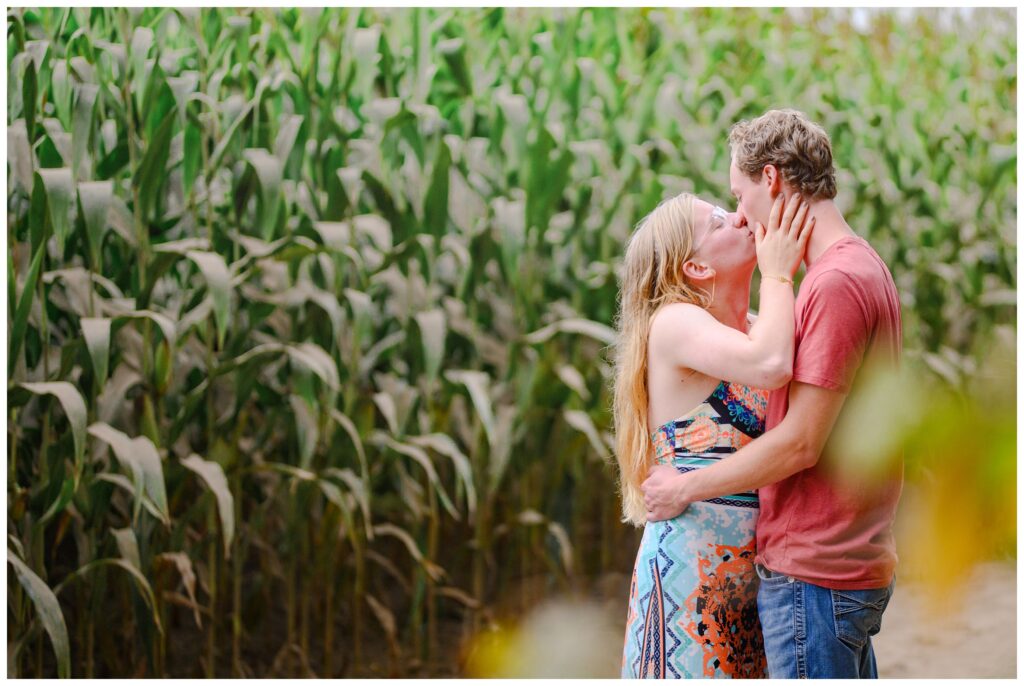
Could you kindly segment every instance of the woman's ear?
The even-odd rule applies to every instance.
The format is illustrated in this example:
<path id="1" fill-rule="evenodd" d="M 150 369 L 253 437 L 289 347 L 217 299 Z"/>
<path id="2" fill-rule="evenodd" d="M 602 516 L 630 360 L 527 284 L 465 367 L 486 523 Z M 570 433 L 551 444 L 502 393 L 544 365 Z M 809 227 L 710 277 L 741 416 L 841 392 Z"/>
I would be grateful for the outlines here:
<path id="1" fill-rule="evenodd" d="M 767 181 L 769 193 L 773 197 L 782 191 L 782 184 L 781 175 L 778 169 L 774 165 L 768 164 L 763 168 L 763 178 Z"/>
<path id="2" fill-rule="evenodd" d="M 711 280 L 715 275 L 715 270 L 705 263 L 693 260 L 687 260 L 683 265 L 683 274 L 692 281 L 700 283 Z"/>

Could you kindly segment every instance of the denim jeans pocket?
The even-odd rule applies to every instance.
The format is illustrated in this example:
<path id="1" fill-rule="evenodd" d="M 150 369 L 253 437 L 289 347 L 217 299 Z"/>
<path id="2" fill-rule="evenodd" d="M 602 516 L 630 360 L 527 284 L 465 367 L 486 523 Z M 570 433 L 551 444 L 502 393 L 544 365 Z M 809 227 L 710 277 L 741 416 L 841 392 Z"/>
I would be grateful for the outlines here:
<path id="1" fill-rule="evenodd" d="M 891 597 L 892 586 L 879 589 L 857 590 L 831 590 L 836 636 L 845 643 L 855 648 L 863 648 L 869 637 L 879 633 L 883 613 Z"/>
<path id="2" fill-rule="evenodd" d="M 755 570 L 759 578 L 761 585 L 768 586 L 774 586 L 789 583 L 793 580 L 786 575 L 775 572 L 755 562 Z"/>

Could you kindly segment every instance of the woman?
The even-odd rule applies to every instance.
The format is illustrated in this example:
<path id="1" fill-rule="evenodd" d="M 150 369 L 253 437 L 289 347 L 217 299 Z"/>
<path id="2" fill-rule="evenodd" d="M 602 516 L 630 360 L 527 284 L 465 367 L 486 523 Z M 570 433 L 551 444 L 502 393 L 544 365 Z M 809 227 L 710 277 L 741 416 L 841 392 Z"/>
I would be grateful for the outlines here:
<path id="1" fill-rule="evenodd" d="M 648 523 L 640 486 L 653 464 L 671 464 L 681 471 L 695 470 L 724 458 L 763 432 L 768 389 L 780 387 L 790 380 L 794 340 L 794 300 L 792 279 L 813 226 L 805 205 L 796 198 L 784 209 L 782 196 L 777 197 L 768 228 L 749 229 L 743 219 L 685 193 L 660 203 L 638 226 L 627 246 L 622 279 L 614 407 L 624 520 L 645 528 L 632 578 L 622 669 L 622 677 L 765 677 L 766 668 L 756 603 L 756 574 L 753 565 L 758 500 L 755 492 L 733 494 L 692 504 L 680 517 Z M 751 278 L 756 264 L 761 271 L 760 316 L 755 320 L 748 313 Z"/>

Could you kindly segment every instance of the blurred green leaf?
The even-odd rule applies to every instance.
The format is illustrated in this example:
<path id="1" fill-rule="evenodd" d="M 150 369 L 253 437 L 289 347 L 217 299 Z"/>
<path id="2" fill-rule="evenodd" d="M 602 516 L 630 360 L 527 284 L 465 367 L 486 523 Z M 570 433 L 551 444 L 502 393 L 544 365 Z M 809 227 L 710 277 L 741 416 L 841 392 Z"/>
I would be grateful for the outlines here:
<path id="1" fill-rule="evenodd" d="M 45 244 L 39 244 L 35 251 L 23 289 L 18 299 L 18 303 L 10 333 L 8 358 L 9 362 L 9 376 L 13 376 L 19 357 L 24 340 L 36 287 L 38 283 L 40 270 L 46 248 Z M 13 274 L 13 264 L 9 264 L 9 269 Z"/>
<path id="2" fill-rule="evenodd" d="M 230 556 L 235 524 L 234 517 L 234 500 L 222 468 L 218 463 L 203 459 L 197 455 L 192 454 L 181 460 L 182 465 L 197 474 L 215 496 L 223 534 L 224 554 L 226 558 Z"/>
<path id="3" fill-rule="evenodd" d="M 246 149 L 243 156 L 252 169 L 258 181 L 260 190 L 259 203 L 258 222 L 261 237 L 265 240 L 271 240 L 274 236 L 280 205 L 280 191 L 283 172 L 283 160 L 262 149 Z"/>
<path id="4" fill-rule="evenodd" d="M 78 192 L 79 214 L 83 222 L 90 251 L 91 265 L 102 265 L 102 246 L 103 240 L 110 226 L 107 220 L 107 214 L 113 198 L 113 182 L 109 181 L 93 181 L 80 182 L 77 186 Z"/>
<path id="5" fill-rule="evenodd" d="M 55 396 L 59 401 L 65 413 L 72 431 L 75 448 L 75 461 L 80 470 L 83 461 L 86 443 L 86 433 L 87 413 L 86 404 L 77 388 L 68 382 L 60 381 L 56 382 L 36 383 L 21 383 L 22 387 L 37 395 L 49 394 Z"/>
<path id="6" fill-rule="evenodd" d="M 70 168 L 63 167 L 55 169 L 39 169 L 36 173 L 33 194 L 33 205 L 37 202 L 37 193 L 41 203 L 45 203 L 45 211 L 48 223 L 57 241 L 58 252 L 62 254 L 65 242 L 70 234 L 71 224 L 69 216 L 73 194 L 73 180 Z M 33 245 L 38 245 L 44 238 L 46 234 L 38 233 Z"/>
<path id="7" fill-rule="evenodd" d="M 167 178 L 167 167 L 170 151 L 170 144 L 176 117 L 172 110 L 166 114 L 156 131 L 152 140 L 148 142 L 134 178 L 134 183 L 137 187 L 140 206 L 136 209 L 143 220 L 149 221 L 158 203 L 160 191 Z"/>
<path id="8" fill-rule="evenodd" d="M 8 553 L 8 561 L 14 568 L 19 582 L 35 607 L 40 621 L 50 638 L 57 661 L 58 677 L 68 679 L 71 675 L 70 648 L 66 624 L 58 601 L 53 591 L 21 560 L 9 548 Z"/>

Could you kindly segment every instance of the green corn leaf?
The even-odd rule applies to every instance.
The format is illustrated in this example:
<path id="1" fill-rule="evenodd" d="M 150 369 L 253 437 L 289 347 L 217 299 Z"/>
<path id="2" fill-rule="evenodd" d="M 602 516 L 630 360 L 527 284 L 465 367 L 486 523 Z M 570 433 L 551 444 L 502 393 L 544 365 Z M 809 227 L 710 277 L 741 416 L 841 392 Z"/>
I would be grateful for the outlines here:
<path id="1" fill-rule="evenodd" d="M 243 123 L 250 115 L 261 99 L 267 83 L 264 79 L 257 83 L 256 93 L 253 98 L 248 101 L 232 122 L 214 149 L 208 162 L 207 168 L 211 170 L 219 168 L 222 159 L 232 143 L 234 137 Z"/>
<path id="2" fill-rule="evenodd" d="M 139 291 L 136 301 L 136 306 L 141 309 L 147 308 L 154 288 L 159 280 L 175 262 L 185 256 L 189 250 L 209 250 L 209 241 L 203 238 L 191 237 L 178 240 L 153 244 L 154 258 L 148 268 L 146 282 Z M 119 198 L 114 196 L 113 206 L 117 207 Z"/>
<path id="3" fill-rule="evenodd" d="M 75 102 L 72 125 L 72 139 L 73 149 L 71 165 L 75 178 L 81 181 L 90 178 L 89 170 L 84 166 L 86 159 L 86 152 L 89 148 L 95 119 L 96 103 L 98 99 L 99 87 L 90 83 L 83 83 L 76 87 L 77 96 Z"/>
<path id="4" fill-rule="evenodd" d="M 563 411 L 563 416 L 568 424 L 585 435 L 594 451 L 597 458 L 602 459 L 606 458 L 609 454 L 609 448 L 601 439 L 597 429 L 592 419 L 587 413 L 580 410 L 567 410 Z"/>
<path id="5" fill-rule="evenodd" d="M 260 193 L 258 220 L 261 237 L 265 240 L 270 240 L 274 235 L 280 206 L 281 184 L 283 173 L 283 160 L 271 154 L 266 150 L 253 148 L 244 150 L 244 158 L 252 169 L 259 183 Z"/>
<path id="6" fill-rule="evenodd" d="M 354 528 L 353 511 L 351 506 L 342 493 L 340 488 L 332 482 L 325 479 L 318 479 L 317 484 L 328 500 L 337 507 L 342 514 L 347 528 L 350 530 Z"/>
<path id="7" fill-rule="evenodd" d="M 64 59 L 58 59 L 54 61 L 50 82 L 53 94 L 53 101 L 59 121 L 65 129 L 71 129 L 71 110 L 72 86 L 67 63 Z"/>
<path id="8" fill-rule="evenodd" d="M 12 179 L 26 194 L 31 193 L 33 185 L 33 161 L 32 152 L 24 119 L 17 119 L 9 125 L 7 130 L 8 162 L 14 173 Z"/>
<path id="9" fill-rule="evenodd" d="M 290 114 L 284 117 L 280 125 L 274 145 L 273 155 L 281 164 L 283 169 L 286 165 L 291 155 L 301 128 L 304 121 L 304 117 L 300 115 Z"/>
<path id="10" fill-rule="evenodd" d="M 45 133 L 37 149 L 40 167 L 48 169 L 63 166 L 70 168 L 72 153 L 72 146 L 71 135 L 65 130 L 60 121 L 52 117 L 45 117 L 42 122 Z"/>
<path id="11" fill-rule="evenodd" d="M 74 187 L 71 169 L 66 167 L 51 169 L 41 169 L 36 172 L 36 180 L 33 192 L 33 203 L 37 191 L 45 191 L 46 214 L 49 224 L 57 241 L 59 254 L 63 254 L 65 242 L 70 233 L 71 225 L 69 214 L 73 197 Z"/>
<path id="12" fill-rule="evenodd" d="M 332 329 L 332 333 L 335 341 L 338 345 L 342 345 L 342 341 L 344 322 L 344 312 L 336 297 L 332 294 L 319 289 L 310 288 L 307 295 L 308 301 L 317 304 L 328 316 L 331 321 Z"/>
<path id="13" fill-rule="evenodd" d="M 40 577 L 33 572 L 21 559 L 9 549 L 8 554 L 8 561 L 14 568 L 18 580 L 25 592 L 33 603 L 42 626 L 50 638 L 57 661 L 57 670 L 59 678 L 71 678 L 70 646 L 66 624 L 59 603 L 55 594 Z"/>
<path id="14" fill-rule="evenodd" d="M 162 521 L 168 525 L 170 521 L 166 491 L 161 460 L 156 448 L 152 441 L 144 435 L 131 439 L 133 455 L 141 462 L 143 473 L 146 493 L 160 512 Z"/>
<path id="15" fill-rule="evenodd" d="M 490 444 L 494 446 L 495 430 L 495 420 L 491 400 L 489 395 L 490 377 L 483 372 L 468 370 L 454 370 L 445 372 L 445 376 L 451 383 L 464 385 L 469 392 L 471 400 L 484 428 Z"/>
<path id="16" fill-rule="evenodd" d="M 118 313 L 112 316 L 113 320 L 127 319 L 148 319 L 152 321 L 156 324 L 165 340 L 170 345 L 175 345 L 176 341 L 176 327 L 173 321 L 163 314 L 149 310 L 140 310 L 136 311 Z"/>
<path id="17" fill-rule="evenodd" d="M 139 116 L 145 124 L 142 129 L 142 136 L 147 140 L 152 139 L 157 128 L 166 116 L 173 112 L 179 127 L 184 121 L 178 101 L 158 61 L 154 66 L 152 72 L 146 76 L 145 90 L 142 96 L 142 104 Z"/>
<path id="18" fill-rule="evenodd" d="M 64 479 L 58 496 L 46 511 L 33 526 L 33 535 L 43 535 L 43 531 L 45 524 L 58 514 L 63 511 L 71 501 L 77 487 L 77 475 Z"/>
<path id="19" fill-rule="evenodd" d="M 142 26 L 135 28 L 131 38 L 128 54 L 130 62 L 130 77 L 132 81 L 132 92 L 137 99 L 136 105 L 139 112 L 146 112 L 143 104 L 138 99 L 144 99 L 150 74 L 146 66 L 146 62 L 155 37 L 152 29 Z"/>
<path id="20" fill-rule="evenodd" d="M 424 225 L 427 231 L 436 236 L 442 236 L 446 233 L 448 216 L 449 190 L 449 181 L 451 166 L 451 153 L 443 138 L 438 138 L 438 152 L 435 159 L 431 182 L 424 203 Z"/>
<path id="21" fill-rule="evenodd" d="M 101 392 L 107 378 L 110 350 L 111 320 L 107 318 L 82 318 L 81 323 L 84 339 L 89 352 L 98 388 Z"/>
<path id="22" fill-rule="evenodd" d="M 355 448 L 360 466 L 363 479 L 368 478 L 369 472 L 364 447 L 359 433 L 355 425 L 349 417 L 335 408 L 330 409 L 330 417 L 346 432 Z"/>
<path id="23" fill-rule="evenodd" d="M 375 618 L 380 625 L 388 642 L 389 647 L 393 654 L 398 654 L 399 650 L 397 623 L 393 612 L 385 605 L 371 594 L 367 593 L 364 598 Z"/>
<path id="24" fill-rule="evenodd" d="M 182 465 L 189 469 L 199 476 L 216 498 L 218 513 L 222 528 L 225 559 L 229 557 L 235 529 L 233 496 L 228 486 L 228 482 L 221 465 L 215 462 L 203 459 L 196 454 L 192 454 L 181 460 Z"/>
<path id="25" fill-rule="evenodd" d="M 295 346 L 288 346 L 287 351 L 291 359 L 315 374 L 332 390 L 338 390 L 340 383 L 336 364 L 329 354 L 321 347 L 313 343 L 306 342 Z"/>
<path id="26" fill-rule="evenodd" d="M 392 433 L 397 435 L 401 433 L 398 417 L 397 408 L 394 398 L 390 394 L 381 392 L 373 395 L 373 400 L 387 423 L 389 429 Z"/>
<path id="27" fill-rule="evenodd" d="M 129 527 L 119 529 L 112 529 L 111 532 L 115 539 L 121 558 L 130 564 L 137 570 L 142 571 L 142 564 L 135 532 Z"/>
<path id="28" fill-rule="evenodd" d="M 179 123 L 184 125 L 187 117 L 187 105 L 192 95 L 196 93 L 199 85 L 199 73 L 195 71 L 184 71 L 178 76 L 170 76 L 166 77 L 166 83 L 175 101 L 179 115 Z"/>
<path id="29" fill-rule="evenodd" d="M 292 465 L 274 462 L 266 462 L 251 468 L 256 471 L 270 471 L 282 473 L 296 480 L 313 483 L 318 479 L 317 474 L 311 471 Z"/>
<path id="30" fill-rule="evenodd" d="M 126 167 L 130 161 L 130 153 L 126 140 L 120 140 L 116 144 L 113 150 L 109 151 L 96 165 L 96 176 L 100 179 L 108 179 L 113 177 Z"/>
<path id="31" fill-rule="evenodd" d="M 388 536 L 396 538 L 401 541 L 413 558 L 422 565 L 427 573 L 436 581 L 440 581 L 444 578 L 445 574 L 444 570 L 426 558 L 420 550 L 412 536 L 404 529 L 396 525 L 389 523 L 374 526 L 374 534 L 380 536 Z"/>
<path id="32" fill-rule="evenodd" d="M 558 366 L 556 372 L 560 379 L 570 388 L 578 394 L 583 401 L 589 401 L 592 395 L 586 385 L 586 380 L 576 367 L 568 364 Z"/>
<path id="33" fill-rule="evenodd" d="M 436 433 L 409 438 L 409 442 L 420 447 L 431 449 L 450 458 L 466 492 L 467 507 L 471 521 L 475 513 L 477 505 L 477 496 L 473 476 L 472 466 L 468 458 L 458 447 L 454 440 L 446 434 Z"/>
<path id="34" fill-rule="evenodd" d="M 42 263 L 46 248 L 45 244 L 40 244 L 36 249 L 24 286 L 19 298 L 18 303 L 10 333 L 8 358 L 9 362 L 9 376 L 12 376 L 17 363 L 25 335 L 32 303 L 38 282 Z M 9 270 L 13 269 L 13 261 L 9 265 Z"/>
<path id="35" fill-rule="evenodd" d="M 169 111 L 160 123 L 153 137 L 148 143 L 134 178 L 134 182 L 138 187 L 138 194 L 140 206 L 139 210 L 144 220 L 148 222 L 154 209 L 157 205 L 160 191 L 166 181 L 170 147 L 176 116 L 174 111 Z"/>
<path id="36" fill-rule="evenodd" d="M 571 575 L 574 567 L 573 562 L 574 556 L 573 547 L 567 531 L 562 524 L 552 521 L 548 522 L 548 531 L 558 544 L 562 564 L 566 574 Z"/>
<path id="37" fill-rule="evenodd" d="M 214 315 L 217 331 L 218 349 L 222 348 L 230 319 L 231 275 L 224 258 L 216 253 L 190 250 L 185 253 L 198 267 L 204 277 L 213 300 Z"/>
<path id="38" fill-rule="evenodd" d="M 147 607 L 151 611 L 154 624 L 161 635 L 164 633 L 151 585 L 141 571 L 125 558 L 104 558 L 87 563 L 67 576 L 55 589 L 55 593 L 59 594 L 70 582 L 84 579 L 94 570 L 100 567 L 107 566 L 115 567 L 127 572 L 140 594 Z"/>
<path id="39" fill-rule="evenodd" d="M 435 309 L 418 313 L 414 316 L 418 326 L 423 347 L 427 378 L 432 381 L 437 378 L 444 355 L 445 348 L 446 328 L 445 315 L 443 309 Z"/>
<path id="40" fill-rule="evenodd" d="M 617 335 L 614 329 L 598 322 L 580 318 L 567 318 L 544 327 L 525 336 L 524 341 L 529 344 L 537 344 L 546 342 L 558 333 L 572 333 L 587 336 L 601 342 L 611 345 L 615 343 Z"/>
<path id="41" fill-rule="evenodd" d="M 306 470 L 310 468 L 319 437 L 317 422 L 312 409 L 302 397 L 292 394 L 288 399 L 294 415 L 298 437 L 300 458 L 300 467 Z"/>
<path id="42" fill-rule="evenodd" d="M 441 41 L 437 45 L 437 49 L 443 57 L 462 94 L 467 95 L 472 95 L 472 79 L 466 56 L 465 42 L 460 37 Z"/>
<path id="43" fill-rule="evenodd" d="M 7 259 L 8 267 L 7 271 L 8 279 L 8 310 L 8 320 L 10 323 L 12 314 L 17 311 L 17 294 L 15 268 L 15 264 L 10 244 L 9 242 L 7 252 Z"/>
<path id="44" fill-rule="evenodd" d="M 113 181 L 87 181 L 78 183 L 79 218 L 84 225 L 92 263 L 96 267 L 102 266 L 102 242 L 110 226 L 107 220 L 107 214 L 113 198 Z"/>
<path id="45" fill-rule="evenodd" d="M 173 564 L 177 570 L 184 586 L 193 611 L 193 615 L 197 628 L 202 629 L 202 624 L 201 615 L 195 593 L 196 583 L 196 575 L 190 558 L 185 553 L 179 552 L 165 552 L 156 556 L 158 560 L 167 561 Z"/>
<path id="46" fill-rule="evenodd" d="M 395 440 L 382 432 L 376 432 L 372 437 L 375 443 L 385 446 L 398 453 L 411 458 L 424 470 L 442 505 L 455 520 L 461 519 L 458 512 L 444 488 L 429 456 L 425 451 L 417 446 Z"/>
<path id="47" fill-rule="evenodd" d="M 86 444 L 86 435 L 87 413 L 86 404 L 77 388 L 68 382 L 60 381 L 56 382 L 36 383 L 24 383 L 20 385 L 32 393 L 38 395 L 53 394 L 59 401 L 71 426 L 75 449 L 75 457 L 76 465 L 80 467 L 83 461 Z"/>
<path id="48" fill-rule="evenodd" d="M 122 489 L 134 498 L 136 494 L 136 488 L 130 480 L 120 474 L 108 473 L 100 473 L 95 475 L 96 480 L 108 482 L 113 484 Z M 142 508 L 151 514 L 157 520 L 161 519 L 161 514 L 150 498 L 143 493 L 142 500 Z"/>
<path id="49" fill-rule="evenodd" d="M 324 475 L 338 479 L 345 484 L 356 500 L 362 513 L 368 541 L 373 539 L 372 524 L 372 514 L 370 506 L 370 500 L 369 489 L 366 482 L 349 469 L 340 469 L 332 467 L 324 470 Z"/>
<path id="50" fill-rule="evenodd" d="M 22 86 L 22 104 L 26 128 L 30 144 L 34 143 L 35 139 L 36 113 L 38 84 L 37 79 L 37 69 L 34 62 L 30 62 L 25 66 L 24 80 Z"/>
<path id="51" fill-rule="evenodd" d="M 143 497 L 147 490 L 143 464 L 146 460 L 136 452 L 134 443 L 127 435 L 103 422 L 98 422 L 88 426 L 88 433 L 95 438 L 104 442 L 112 449 L 114 455 L 121 467 L 131 475 L 131 479 L 134 490 L 134 500 L 133 519 L 137 519 L 143 505 Z"/>
<path id="52" fill-rule="evenodd" d="M 182 176 L 183 190 L 186 196 L 192 193 L 195 181 L 198 176 L 202 160 L 202 132 L 199 126 L 189 121 L 184 124 L 184 156 L 182 168 Z"/>
<path id="53" fill-rule="evenodd" d="M 313 227 L 321 239 L 324 246 L 337 251 L 342 251 L 349 245 L 351 238 L 351 225 L 347 222 L 338 222 L 318 221 L 313 223 Z"/>

